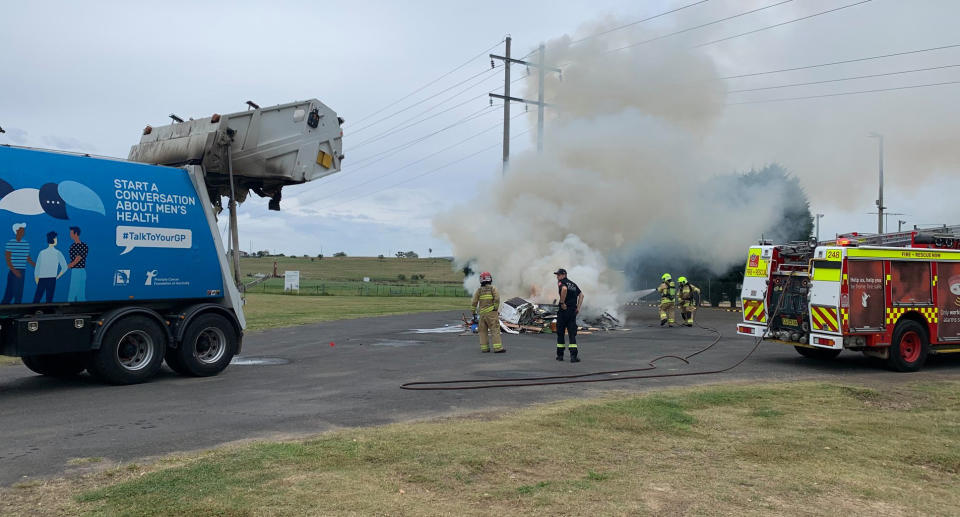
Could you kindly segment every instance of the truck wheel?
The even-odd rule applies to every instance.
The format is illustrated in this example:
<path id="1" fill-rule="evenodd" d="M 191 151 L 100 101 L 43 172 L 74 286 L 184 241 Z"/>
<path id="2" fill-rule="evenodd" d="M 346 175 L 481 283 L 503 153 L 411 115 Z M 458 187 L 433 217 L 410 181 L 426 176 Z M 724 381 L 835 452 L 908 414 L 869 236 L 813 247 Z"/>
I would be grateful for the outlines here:
<path id="1" fill-rule="evenodd" d="M 895 327 L 892 341 L 889 351 L 889 356 L 886 363 L 889 368 L 901 372 L 912 372 L 920 370 L 926 360 L 929 349 L 929 343 L 926 330 L 922 324 L 912 320 L 901 320 Z"/>
<path id="2" fill-rule="evenodd" d="M 165 361 L 168 367 L 176 373 L 183 375 L 189 375 L 189 372 L 185 368 L 179 358 L 179 353 L 178 349 L 166 348 Z"/>
<path id="3" fill-rule="evenodd" d="M 801 355 L 808 358 L 820 360 L 828 360 L 835 359 L 841 352 L 841 350 L 833 349 L 814 348 L 799 346 L 795 346 L 796 351 Z"/>
<path id="4" fill-rule="evenodd" d="M 88 353 L 65 353 L 63 354 L 58 354 L 25 356 L 21 358 L 24 364 L 31 370 L 42 375 L 57 377 L 69 377 L 74 376 L 82 372 L 87 366 Z"/>
<path id="5" fill-rule="evenodd" d="M 210 376 L 218 374 L 226 368 L 236 352 L 237 346 L 237 334 L 231 322 L 219 314 L 202 314 L 191 322 L 186 330 L 183 341 L 175 351 L 178 360 L 187 374 L 197 376 Z"/>
<path id="6" fill-rule="evenodd" d="M 112 384 L 133 384 L 143 382 L 156 374 L 163 362 L 166 345 L 166 337 L 162 328 L 153 320 L 147 317 L 134 315 L 126 317 L 115 323 L 108 329 L 102 341 L 100 349 L 95 352 L 90 362 L 89 369 L 92 374 Z"/>

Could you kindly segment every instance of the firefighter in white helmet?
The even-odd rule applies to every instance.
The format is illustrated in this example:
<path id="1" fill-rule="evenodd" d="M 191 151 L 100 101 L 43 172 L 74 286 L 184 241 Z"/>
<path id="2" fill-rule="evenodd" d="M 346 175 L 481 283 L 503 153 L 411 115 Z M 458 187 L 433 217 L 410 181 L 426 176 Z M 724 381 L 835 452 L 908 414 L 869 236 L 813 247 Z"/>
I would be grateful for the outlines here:
<path id="1" fill-rule="evenodd" d="M 500 304 L 500 298 L 498 290 L 492 284 L 492 275 L 488 272 L 482 272 L 479 277 L 481 285 L 475 292 L 472 299 L 472 306 L 478 317 L 478 328 L 481 350 L 484 353 L 490 352 L 491 343 L 494 353 L 502 353 L 506 351 L 502 346 L 498 311 Z"/>
<path id="2" fill-rule="evenodd" d="M 675 321 L 675 312 L 677 293 L 676 285 L 672 279 L 671 274 L 664 273 L 661 278 L 662 283 L 658 286 L 657 291 L 660 295 L 659 312 L 660 310 L 660 326 L 667 324 L 672 327 Z"/>
<path id="3" fill-rule="evenodd" d="M 681 317 L 684 321 L 684 325 L 692 328 L 694 320 L 694 312 L 699 304 L 700 296 L 700 289 L 692 284 L 689 283 L 686 277 L 680 276 L 677 281 L 678 283 L 678 301 L 680 308 Z"/>

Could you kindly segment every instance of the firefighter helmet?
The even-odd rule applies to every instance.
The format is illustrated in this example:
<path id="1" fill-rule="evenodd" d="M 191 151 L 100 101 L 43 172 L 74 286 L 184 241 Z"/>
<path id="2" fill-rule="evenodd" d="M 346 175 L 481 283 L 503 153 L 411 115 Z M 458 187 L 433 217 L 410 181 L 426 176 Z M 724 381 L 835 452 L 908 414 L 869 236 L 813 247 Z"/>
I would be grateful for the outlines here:
<path id="1" fill-rule="evenodd" d="M 664 273 L 661 278 L 661 280 L 666 281 L 671 279 L 672 278 L 670 274 L 668 273 Z"/>
<path id="2" fill-rule="evenodd" d="M 492 277 L 491 273 L 487 272 L 483 272 L 479 275 L 479 279 L 481 283 L 488 282 L 492 282 Z"/>
<path id="3" fill-rule="evenodd" d="M 678 283 L 683 284 L 687 283 L 687 279 L 685 276 L 681 276 L 677 278 Z"/>

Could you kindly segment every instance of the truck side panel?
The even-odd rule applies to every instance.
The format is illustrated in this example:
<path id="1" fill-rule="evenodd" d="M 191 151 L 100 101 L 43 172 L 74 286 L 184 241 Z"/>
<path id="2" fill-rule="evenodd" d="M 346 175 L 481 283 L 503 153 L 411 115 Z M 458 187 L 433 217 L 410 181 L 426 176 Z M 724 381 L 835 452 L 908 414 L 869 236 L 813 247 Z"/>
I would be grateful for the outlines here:
<path id="1" fill-rule="evenodd" d="M 224 279 L 203 202 L 186 170 L 83 156 L 0 146 L 0 235 L 7 234 L 0 242 L 4 249 L 4 274 L 0 274 L 0 289 L 4 294 L 0 306 L 72 302 L 135 302 L 149 300 L 188 299 L 220 300 L 224 297 Z M 80 229 L 76 241 L 70 235 Z M 23 233 L 17 241 L 16 231 Z"/>
<path id="2" fill-rule="evenodd" d="M 945 342 L 955 342 L 960 341 L 960 263 L 952 262 L 936 262 L 937 274 L 934 278 L 938 309 L 938 326 L 939 340 Z"/>

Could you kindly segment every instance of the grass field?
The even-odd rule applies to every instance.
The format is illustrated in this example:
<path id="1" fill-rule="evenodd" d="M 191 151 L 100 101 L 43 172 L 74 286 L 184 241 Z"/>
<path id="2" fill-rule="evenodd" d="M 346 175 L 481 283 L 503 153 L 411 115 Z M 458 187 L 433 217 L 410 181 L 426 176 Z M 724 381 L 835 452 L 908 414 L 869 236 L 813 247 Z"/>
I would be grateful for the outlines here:
<path id="1" fill-rule="evenodd" d="M 462 298 L 438 297 L 384 297 L 354 296 L 295 296 L 247 293 L 245 311 L 248 331 L 335 320 L 387 315 L 445 310 L 462 310 L 469 313 L 469 301 Z"/>
<path id="2" fill-rule="evenodd" d="M 464 277 L 462 271 L 455 269 L 452 261 L 440 258 L 401 259 L 386 257 L 381 260 L 375 257 L 326 257 L 321 260 L 299 257 L 265 257 L 263 258 L 241 258 L 241 271 L 245 274 L 259 273 L 272 274 L 274 261 L 278 262 L 278 269 L 281 276 L 285 270 L 300 270 L 301 279 L 335 281 L 362 281 L 364 277 L 370 278 L 371 282 L 397 282 L 400 274 L 409 279 L 412 275 L 424 275 L 425 282 L 461 284 Z"/>
<path id="3" fill-rule="evenodd" d="M 897 385 L 880 389 L 848 385 L 801 383 L 683 389 L 644 395 L 612 395 L 600 400 L 563 402 L 510 413 L 338 431 L 303 441 L 255 443 L 165 458 L 147 465 L 125 465 L 78 477 L 20 484 L 0 492 L 0 514 L 7 515 L 627 515 L 956 515 L 960 500 L 960 381 Z"/>
<path id="4" fill-rule="evenodd" d="M 446 259 L 409 259 L 365 257 L 328 257 L 323 259 L 298 257 L 241 258 L 241 268 L 247 285 L 256 280 L 256 273 L 272 274 L 274 260 L 278 263 L 278 275 L 287 270 L 301 271 L 300 288 L 296 294 L 310 296 L 334 295 L 339 296 L 439 296 L 465 297 L 470 295 L 462 288 L 463 272 L 453 269 L 453 263 Z M 249 288 L 248 293 L 279 294 L 284 292 L 284 282 L 282 278 L 271 278 Z"/>

